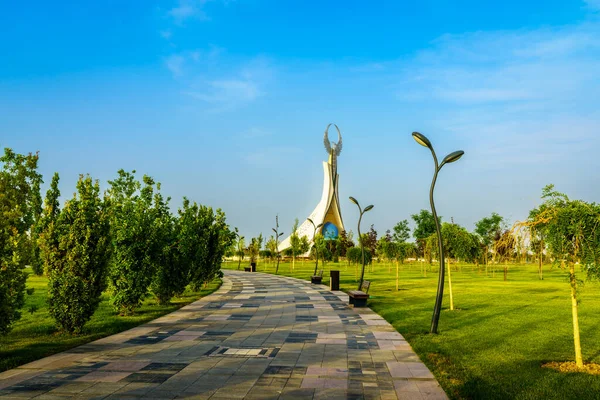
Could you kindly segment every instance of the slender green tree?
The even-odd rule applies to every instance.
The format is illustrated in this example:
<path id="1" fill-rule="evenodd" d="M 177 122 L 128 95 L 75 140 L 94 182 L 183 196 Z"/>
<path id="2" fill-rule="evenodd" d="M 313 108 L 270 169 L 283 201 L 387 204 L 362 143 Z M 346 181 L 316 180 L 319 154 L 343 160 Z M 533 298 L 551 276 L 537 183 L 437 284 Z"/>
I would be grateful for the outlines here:
<path id="1" fill-rule="evenodd" d="M 172 298 L 183 293 L 189 281 L 189 264 L 184 256 L 185 239 L 181 221 L 170 213 L 168 205 L 169 199 L 164 199 L 159 191 L 160 187 L 157 183 L 157 191 L 154 196 L 154 209 L 156 213 L 155 226 L 159 249 L 156 261 L 156 272 L 152 281 L 150 288 L 157 299 L 159 304 L 164 305 L 169 304 Z"/>
<path id="2" fill-rule="evenodd" d="M 58 173 L 54 172 L 50 187 L 46 194 L 42 215 L 36 227 L 38 234 L 37 243 L 40 250 L 40 257 L 42 264 L 42 271 L 47 270 L 49 266 L 55 264 L 57 261 L 53 259 L 57 254 L 52 251 L 45 251 L 44 248 L 53 249 L 58 248 L 59 238 L 58 233 L 54 226 L 60 213 L 60 202 L 59 204 L 60 191 L 58 186 L 60 178 Z M 41 245 L 43 241 L 44 246 Z"/>
<path id="3" fill-rule="evenodd" d="M 106 286 L 106 276 L 110 257 L 109 220 L 104 202 L 100 197 L 99 181 L 93 182 L 91 177 L 80 176 L 77 186 L 77 192 L 71 200 L 67 201 L 64 208 L 57 217 L 56 221 L 50 224 L 40 240 L 45 253 L 53 253 L 47 266 L 48 282 L 48 296 L 49 312 L 62 330 L 71 333 L 79 333 L 92 316 L 100 303 L 102 293 Z"/>
<path id="4" fill-rule="evenodd" d="M 33 182 L 32 193 L 32 200 L 31 204 L 32 212 L 32 226 L 31 226 L 29 239 L 30 253 L 29 265 L 30 265 L 34 274 L 41 276 L 44 271 L 40 248 L 38 242 L 41 230 L 42 208 L 43 204 L 40 186 L 43 180 L 39 179 Z"/>
<path id="5" fill-rule="evenodd" d="M 238 239 L 236 246 L 237 250 L 236 251 L 236 255 L 238 258 L 238 265 L 237 269 L 239 270 L 245 255 L 245 240 L 244 236 L 239 236 Z"/>
<path id="6" fill-rule="evenodd" d="M 600 205 L 579 200 L 571 200 L 565 194 L 555 191 L 553 185 L 548 185 L 543 190 L 542 196 L 544 203 L 537 208 L 531 211 L 526 226 L 534 227 L 543 233 L 548 246 L 557 257 L 554 262 L 566 271 L 570 289 L 575 357 L 576 364 L 579 368 L 583 368 L 583 358 L 581 346 L 578 313 L 579 302 L 578 293 L 584 281 L 577 279 L 575 264 L 579 263 L 588 279 L 600 279 Z"/>
<path id="7" fill-rule="evenodd" d="M 130 315 L 140 306 L 143 300 L 147 295 L 156 270 L 157 263 L 162 247 L 162 239 L 158 228 L 160 224 L 158 211 L 153 204 L 156 183 L 150 176 L 143 176 L 143 184 L 135 179 L 135 171 L 129 172 L 119 169 L 117 179 L 109 181 L 110 187 L 108 192 L 110 204 L 112 248 L 112 255 L 109 279 L 112 296 L 111 301 L 117 311 L 122 315 Z"/>
<path id="8" fill-rule="evenodd" d="M 290 236 L 290 246 L 292 258 L 292 272 L 295 268 L 295 260 L 297 256 L 301 254 L 301 239 L 298 234 L 298 229 L 299 221 L 296 217 L 294 224 L 292 228 L 292 232 Z"/>
<path id="9" fill-rule="evenodd" d="M 415 227 L 413 231 L 413 237 L 416 239 L 419 256 L 425 257 L 425 251 L 427 239 L 436 232 L 435 220 L 432 213 L 429 211 L 422 209 L 419 214 L 415 214 L 411 215 L 411 217 L 415 223 Z M 438 219 L 441 225 L 442 217 L 438 215 Z M 429 262 L 431 262 L 431 255 L 429 255 Z"/>
<path id="10" fill-rule="evenodd" d="M 484 261 L 487 275 L 488 256 L 496 239 L 500 237 L 502 229 L 503 219 L 499 214 L 493 212 L 490 217 L 483 218 L 476 223 L 475 233 L 479 236 L 481 242 L 484 248 Z"/>
<path id="11" fill-rule="evenodd" d="M 36 211 L 34 210 L 37 200 L 36 189 L 39 193 L 39 187 L 42 177 L 37 171 L 39 158 L 37 154 L 20 155 L 8 148 L 4 148 L 4 154 L 0 158 L 1 167 L 0 172 L 0 334 L 5 334 L 10 330 L 13 323 L 20 318 L 19 310 L 24 304 L 25 283 L 27 276 L 23 270 L 27 261 L 31 255 L 31 228 L 34 224 Z"/>
<path id="12" fill-rule="evenodd" d="M 410 237 L 410 232 L 409 223 L 406 219 L 397 223 L 393 228 L 394 232 L 392 236 L 394 242 L 399 243 L 403 243 L 407 241 Z"/>

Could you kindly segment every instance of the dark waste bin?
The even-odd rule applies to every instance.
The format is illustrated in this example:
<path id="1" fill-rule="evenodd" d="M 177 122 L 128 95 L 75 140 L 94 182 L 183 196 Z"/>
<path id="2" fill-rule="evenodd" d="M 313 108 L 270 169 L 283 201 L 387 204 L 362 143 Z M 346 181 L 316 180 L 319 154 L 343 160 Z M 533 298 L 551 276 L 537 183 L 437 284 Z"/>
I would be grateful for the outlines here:
<path id="1" fill-rule="evenodd" d="M 256 272 L 256 262 L 252 262 L 250 268 L 251 266 L 251 272 Z"/>
<path id="2" fill-rule="evenodd" d="M 330 273 L 330 290 L 339 291 L 339 283 L 340 271 L 338 270 L 331 270 Z"/>

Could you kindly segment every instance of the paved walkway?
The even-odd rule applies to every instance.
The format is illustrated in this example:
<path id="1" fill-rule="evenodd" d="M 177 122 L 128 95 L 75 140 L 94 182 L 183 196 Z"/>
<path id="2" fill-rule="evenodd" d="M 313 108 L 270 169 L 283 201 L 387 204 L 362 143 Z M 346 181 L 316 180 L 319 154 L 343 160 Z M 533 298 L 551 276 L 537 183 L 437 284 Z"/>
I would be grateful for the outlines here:
<path id="1" fill-rule="evenodd" d="M 10 398 L 60 399 L 64 398 L 225 399 L 447 399 L 432 375 L 403 338 L 392 326 L 368 308 L 349 309 L 347 296 L 342 292 L 331 292 L 323 285 L 312 285 L 304 281 L 259 273 L 226 271 L 223 285 L 217 292 L 179 310 L 144 325 L 23 366 L 0 374 L 0 396 Z"/>

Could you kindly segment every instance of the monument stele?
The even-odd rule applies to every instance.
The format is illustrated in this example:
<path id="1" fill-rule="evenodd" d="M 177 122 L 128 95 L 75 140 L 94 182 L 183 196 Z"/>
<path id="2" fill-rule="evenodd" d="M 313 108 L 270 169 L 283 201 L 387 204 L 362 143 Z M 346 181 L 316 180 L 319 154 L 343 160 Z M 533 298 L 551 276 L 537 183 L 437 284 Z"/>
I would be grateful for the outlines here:
<path id="1" fill-rule="evenodd" d="M 337 172 L 337 159 L 341 152 L 342 148 L 342 137 L 339 128 L 334 124 L 329 124 L 326 129 L 324 135 L 324 145 L 328 155 L 328 161 L 323 163 L 324 179 L 321 199 L 313 211 L 308 217 L 313 221 L 315 225 L 323 224 L 321 228 L 317 229 L 317 233 L 321 233 L 327 239 L 331 240 L 337 238 L 340 232 L 344 230 L 344 226 L 340 208 L 338 187 L 339 183 L 339 176 Z M 315 238 L 313 238 L 314 230 L 313 225 L 306 219 L 298 228 L 297 234 L 300 238 L 306 236 L 311 244 Z M 338 135 L 338 142 L 332 144 L 328 138 L 329 129 L 332 125 L 336 128 Z M 282 241 L 279 247 L 280 251 L 290 248 L 290 236 L 289 236 Z"/>

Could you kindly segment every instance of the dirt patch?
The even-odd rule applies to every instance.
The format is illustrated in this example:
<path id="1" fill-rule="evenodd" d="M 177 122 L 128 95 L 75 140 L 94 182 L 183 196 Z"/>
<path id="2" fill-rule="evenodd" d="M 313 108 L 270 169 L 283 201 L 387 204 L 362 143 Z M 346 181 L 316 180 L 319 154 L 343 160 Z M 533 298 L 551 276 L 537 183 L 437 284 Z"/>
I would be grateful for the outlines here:
<path id="1" fill-rule="evenodd" d="M 575 362 L 550 362 L 542 365 L 543 368 L 549 368 L 564 373 L 572 373 L 579 372 L 586 373 L 594 375 L 600 375 L 600 364 L 596 364 L 592 363 L 584 364 L 583 368 L 578 368 Z"/>

